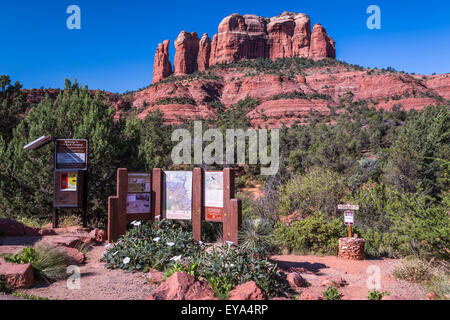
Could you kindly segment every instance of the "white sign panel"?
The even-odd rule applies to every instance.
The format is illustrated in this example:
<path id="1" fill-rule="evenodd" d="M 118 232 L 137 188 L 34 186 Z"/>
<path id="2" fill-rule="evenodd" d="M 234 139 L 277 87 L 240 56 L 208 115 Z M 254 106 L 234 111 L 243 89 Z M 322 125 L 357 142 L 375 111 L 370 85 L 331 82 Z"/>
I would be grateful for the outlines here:
<path id="1" fill-rule="evenodd" d="M 188 171 L 164 171 L 163 188 L 163 216 L 168 219 L 173 219 L 190 220 L 192 216 L 192 172 Z"/>
<path id="2" fill-rule="evenodd" d="M 344 224 L 348 226 L 350 226 L 354 224 L 354 212 L 352 211 L 345 211 L 344 214 Z"/>

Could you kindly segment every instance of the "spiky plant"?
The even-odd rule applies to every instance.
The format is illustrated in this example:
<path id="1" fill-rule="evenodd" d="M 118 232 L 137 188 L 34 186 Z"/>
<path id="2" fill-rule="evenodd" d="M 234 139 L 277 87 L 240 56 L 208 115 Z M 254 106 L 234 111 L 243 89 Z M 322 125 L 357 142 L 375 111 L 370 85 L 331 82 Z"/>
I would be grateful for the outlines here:
<path id="1" fill-rule="evenodd" d="M 35 273 L 36 274 L 43 279 L 49 282 L 68 277 L 67 276 L 67 268 L 71 263 L 70 257 L 68 256 L 66 252 L 61 249 L 53 244 L 48 242 L 40 242 L 34 246 L 35 252 L 34 256 L 31 262 Z"/>
<path id="2" fill-rule="evenodd" d="M 262 218 L 256 218 L 252 219 L 244 219 L 241 230 L 239 234 L 239 243 L 242 248 L 251 250 L 260 254 L 269 253 L 273 246 L 270 237 L 272 230 L 272 226 L 269 222 Z"/>

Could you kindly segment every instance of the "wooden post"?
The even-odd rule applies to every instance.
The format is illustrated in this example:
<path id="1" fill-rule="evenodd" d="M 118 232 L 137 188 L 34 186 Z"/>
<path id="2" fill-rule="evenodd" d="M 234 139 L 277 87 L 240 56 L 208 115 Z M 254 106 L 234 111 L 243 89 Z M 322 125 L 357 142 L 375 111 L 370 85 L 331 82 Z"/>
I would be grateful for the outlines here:
<path id="1" fill-rule="evenodd" d="M 154 168 L 152 172 L 152 205 L 151 203 L 152 209 L 152 220 L 154 220 L 156 216 L 160 216 L 160 219 L 162 219 L 162 209 L 163 201 L 162 197 L 163 193 L 162 187 L 163 189 L 163 171 L 159 168 Z"/>
<path id="2" fill-rule="evenodd" d="M 223 191 L 224 192 L 223 199 L 223 241 L 233 241 L 231 238 L 232 234 L 231 227 L 232 227 L 231 216 L 231 199 L 234 198 L 234 170 L 231 168 L 225 168 L 223 171 L 223 186 L 224 184 Z"/>
<path id="3" fill-rule="evenodd" d="M 238 244 L 238 233 L 241 209 L 241 201 L 242 200 L 233 198 L 230 202 L 230 233 L 230 240 L 228 240 L 234 242 L 232 243 Z"/>
<path id="4" fill-rule="evenodd" d="M 117 222 L 118 232 L 119 236 L 120 236 L 126 233 L 127 220 L 126 209 L 127 203 L 128 181 L 128 174 L 126 168 L 119 168 L 117 171 L 117 193 L 118 201 L 117 208 L 118 215 Z"/>
<path id="5" fill-rule="evenodd" d="M 58 217 L 59 212 L 57 208 L 53 208 L 52 213 L 52 227 L 54 228 L 58 228 L 59 224 Z"/>
<path id="6" fill-rule="evenodd" d="M 201 241 L 201 236 L 202 222 L 204 214 L 204 210 L 203 201 L 204 203 L 203 194 L 203 170 L 200 168 L 194 168 L 193 173 L 193 178 L 192 201 L 192 220 L 193 238 L 197 241 Z"/>
<path id="7" fill-rule="evenodd" d="M 108 225 L 107 232 L 108 240 L 110 243 L 114 241 L 117 241 L 120 236 L 117 226 L 118 226 L 118 197 L 116 196 L 111 196 L 109 197 L 108 198 Z"/>
<path id="8" fill-rule="evenodd" d="M 352 236 L 352 234 L 351 229 L 352 229 L 351 225 L 348 225 L 348 237 L 351 238 Z"/>

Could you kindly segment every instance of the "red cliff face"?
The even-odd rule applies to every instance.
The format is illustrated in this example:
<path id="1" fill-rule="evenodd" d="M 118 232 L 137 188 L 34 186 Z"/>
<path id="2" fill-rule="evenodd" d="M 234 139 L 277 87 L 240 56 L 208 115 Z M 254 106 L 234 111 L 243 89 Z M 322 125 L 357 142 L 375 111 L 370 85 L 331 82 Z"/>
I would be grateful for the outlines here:
<path id="1" fill-rule="evenodd" d="M 198 70 L 203 71 L 216 64 L 233 62 L 246 59 L 265 58 L 275 59 L 280 58 L 300 57 L 321 59 L 322 58 L 335 58 L 335 41 L 327 35 L 326 30 L 319 24 L 315 25 L 312 34 L 310 19 L 306 14 L 286 12 L 276 17 L 266 18 L 254 15 L 247 15 L 233 14 L 224 18 L 219 25 L 218 32 L 211 41 L 206 33 L 200 41 L 195 31 L 191 34 L 183 30 L 175 41 L 175 47 L 176 51 L 174 63 L 174 73 L 178 75 L 189 74 Z M 169 72 L 162 74 L 160 70 L 165 70 L 156 62 L 161 60 L 159 46 L 155 58 L 155 73 L 157 77 L 152 81 L 155 83 L 168 76 Z"/>
<path id="2" fill-rule="evenodd" d="M 172 68 L 171 64 L 169 60 L 169 46 L 170 40 L 165 40 L 164 42 L 159 44 L 155 55 L 153 71 L 153 83 L 159 82 L 161 80 L 168 77 L 172 72 Z"/>

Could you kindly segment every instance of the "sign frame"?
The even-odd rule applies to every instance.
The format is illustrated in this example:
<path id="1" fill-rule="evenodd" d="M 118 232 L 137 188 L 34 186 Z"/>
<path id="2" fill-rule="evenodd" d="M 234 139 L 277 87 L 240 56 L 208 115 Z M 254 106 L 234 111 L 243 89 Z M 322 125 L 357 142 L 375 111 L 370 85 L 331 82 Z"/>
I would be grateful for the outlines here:
<path id="1" fill-rule="evenodd" d="M 54 166 L 55 170 L 59 171 L 64 170 L 81 170 L 85 171 L 87 170 L 88 162 L 88 152 L 89 148 L 88 141 L 87 139 L 56 139 L 55 141 L 54 162 Z M 84 162 L 80 163 L 66 164 L 58 162 L 58 157 L 59 151 L 58 153 L 59 146 L 63 141 L 66 142 L 78 142 L 86 145 L 85 146 L 84 152 L 85 156 Z M 62 153 L 64 152 L 59 152 Z"/>
<path id="2" fill-rule="evenodd" d="M 224 180 L 223 171 L 216 170 L 206 171 L 205 169 L 204 173 L 204 177 L 203 196 L 204 201 L 203 205 L 205 212 L 205 221 L 218 222 L 223 222 L 224 202 L 223 194 L 224 184 Z M 214 173 L 221 174 L 222 176 L 222 188 L 220 191 L 222 198 L 221 200 L 222 204 L 218 206 L 217 205 L 211 206 L 207 206 L 207 202 L 206 175 L 209 173 Z"/>

